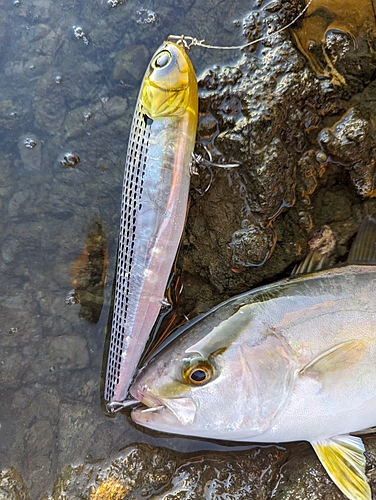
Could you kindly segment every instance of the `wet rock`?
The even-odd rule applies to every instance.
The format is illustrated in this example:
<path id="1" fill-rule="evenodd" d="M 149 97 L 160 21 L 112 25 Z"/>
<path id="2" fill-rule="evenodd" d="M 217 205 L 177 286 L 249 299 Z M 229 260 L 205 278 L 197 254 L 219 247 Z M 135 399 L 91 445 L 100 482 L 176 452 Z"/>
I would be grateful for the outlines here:
<path id="1" fill-rule="evenodd" d="M 277 500 L 312 500 L 323 499 L 344 500 L 344 496 L 333 483 L 322 466 L 316 458 L 312 449 L 307 445 L 303 444 L 298 446 L 295 452 L 283 466 L 280 476 L 280 479 L 274 491 L 273 497 Z"/>
<path id="2" fill-rule="evenodd" d="M 48 2 L 44 0 L 32 0 L 29 2 L 24 2 L 21 0 L 19 4 L 16 6 L 15 13 L 19 16 L 24 17 L 33 21 L 47 22 L 52 14 L 53 10 L 53 5 Z"/>
<path id="3" fill-rule="evenodd" d="M 66 369 L 81 369 L 86 367 L 89 361 L 89 357 L 87 347 L 86 340 L 80 337 L 70 336 L 65 335 L 52 338 L 49 342 L 49 348 L 51 363 L 63 366 Z"/>
<path id="4" fill-rule="evenodd" d="M 26 169 L 31 171 L 40 169 L 42 164 L 41 151 L 41 142 L 35 134 L 29 133 L 27 134 L 23 134 L 19 137 L 18 142 L 18 147 L 21 158 L 23 164 Z"/>
<path id="5" fill-rule="evenodd" d="M 323 129 L 318 136 L 318 139 L 322 149 L 328 156 L 329 161 L 339 163 L 343 165 L 349 170 L 351 179 L 357 191 L 361 196 L 370 197 L 376 196 L 376 188 L 374 183 L 376 159 L 376 150 L 374 147 L 374 137 L 376 137 L 376 131 L 372 123 L 365 119 L 358 110 L 351 108 L 343 117 L 330 128 Z"/>
<path id="6" fill-rule="evenodd" d="M 165 500 L 191 500 L 200 498 L 218 498 L 229 495 L 236 500 L 253 498 L 256 494 L 260 500 L 269 499 L 275 478 L 273 477 L 271 465 L 278 468 L 283 462 L 287 453 L 272 447 L 261 450 L 238 451 L 235 463 L 231 458 L 231 453 L 205 453 L 200 456 L 176 454 L 166 449 L 139 444 L 127 447 L 110 460 L 86 463 L 79 467 L 66 469 L 61 478 L 55 483 L 52 498 L 57 499 L 63 495 L 90 500 L 128 498 L 158 498 Z M 260 467 L 263 471 L 262 480 L 259 474 Z"/>
<path id="7" fill-rule="evenodd" d="M 39 319 L 36 313 L 36 302 L 33 293 L 29 293 L 23 289 L 23 293 L 18 293 L 14 290 L 8 289 L 6 295 L 3 291 L 1 317 L 2 325 L 2 330 L 8 332 L 13 328 L 17 328 L 18 332 L 17 336 L 13 335 L 5 336 L 2 340 L 5 346 L 11 346 L 16 347 L 22 340 L 22 349 L 27 348 L 29 337 L 34 335 L 35 330 L 39 325 Z M 18 286 L 21 282 L 25 288 L 27 279 L 24 268 L 20 275 L 14 274 L 12 276 L 14 281 Z M 25 320 L 29 318 L 28 326 L 25 329 Z M 11 292 L 15 293 L 12 296 Z"/>
<path id="8" fill-rule="evenodd" d="M 5 242 L 2 247 L 2 256 L 5 262 L 10 262 L 14 260 L 15 259 L 15 255 L 18 249 L 19 245 L 17 241 L 11 240 L 9 241 L 5 241 Z"/>
<path id="9" fill-rule="evenodd" d="M 10 348 L 3 348 L 0 357 L 0 378 L 1 386 L 4 388 L 14 387 L 18 386 L 19 380 L 21 380 L 25 370 L 25 366 L 22 362 L 22 353 Z"/>
<path id="10" fill-rule="evenodd" d="M 222 225 L 223 243 L 219 247 L 221 256 L 217 259 L 227 263 L 227 271 L 223 270 L 216 279 L 227 285 L 234 277 L 232 269 L 234 264 L 253 266 L 265 262 L 272 254 L 277 238 L 271 224 L 287 209 L 295 204 L 297 197 L 297 163 L 310 142 L 303 128 L 318 128 L 320 117 L 318 112 L 327 114 L 324 95 L 331 91 L 328 87 L 320 87 L 320 82 L 312 78 L 298 54 L 286 41 L 275 43 L 274 39 L 265 44 L 262 61 L 245 56 L 235 68 L 224 68 L 218 72 L 212 71 L 204 76 L 200 83 L 202 89 L 201 110 L 205 118 L 210 113 L 217 121 L 220 133 L 212 126 L 213 136 L 209 138 L 205 127 L 198 127 L 205 132 L 205 141 L 215 154 L 220 152 L 225 156 L 223 163 L 238 161 L 242 165 L 225 173 L 237 215 Z M 229 190 L 222 189 L 223 175 L 216 173 L 216 177 L 206 197 L 206 211 L 210 205 L 210 197 L 230 200 Z M 234 251 L 232 260 L 227 248 L 230 243 Z M 316 112 L 307 103 L 315 99 Z M 249 287 L 256 275 L 247 275 Z M 218 269 L 218 265 L 211 263 L 211 268 Z M 221 82 L 214 86 L 213 81 Z M 297 109 L 296 100 L 300 103 Z M 200 241 L 197 234 L 195 240 Z M 314 191 L 313 184 L 310 189 Z"/>
<path id="11" fill-rule="evenodd" d="M 24 111 L 21 106 L 16 100 L 10 99 L 0 101 L 0 127 L 7 129 L 15 129 L 20 126 L 20 122 L 23 120 Z"/>
<path id="12" fill-rule="evenodd" d="M 129 80 L 130 75 L 135 80 L 142 78 L 150 58 L 148 49 L 143 45 L 139 45 L 134 47 L 128 47 L 117 53 L 113 73 L 113 78 L 116 80 Z"/>
<path id="13" fill-rule="evenodd" d="M 35 114 L 35 122 L 38 127 L 47 130 L 51 133 L 56 133 L 61 128 L 65 118 L 66 109 L 64 97 L 62 93 L 62 87 L 57 85 L 54 80 L 54 72 L 51 70 L 40 78 L 36 84 L 33 95 L 33 107 Z"/>
<path id="14" fill-rule="evenodd" d="M 32 24 L 28 29 L 22 31 L 22 37 L 20 41 L 21 44 L 27 47 L 30 54 L 35 54 L 49 58 L 49 62 L 52 62 L 52 58 L 55 56 L 57 48 L 61 42 L 61 30 L 56 31 L 46 24 Z"/>
<path id="15" fill-rule="evenodd" d="M 93 409 L 93 404 L 82 404 L 76 401 L 74 404 L 64 403 L 59 405 L 60 419 L 59 417 L 58 440 L 59 451 L 58 458 L 58 465 L 61 472 L 67 464 L 73 464 L 82 463 L 87 455 L 92 455 L 95 460 L 100 454 L 97 444 L 102 443 L 106 440 L 105 436 L 97 434 L 97 429 L 92 424 L 92 419 L 98 417 L 101 413 L 99 408 Z"/>
<path id="16" fill-rule="evenodd" d="M 308 8 L 307 13 L 300 24 L 293 28 L 293 33 L 298 42 L 299 47 L 308 59 L 313 68 L 318 75 L 331 77 L 333 83 L 339 86 L 352 87 L 351 93 L 359 91 L 371 80 L 376 61 L 372 61 L 372 44 L 376 31 L 375 18 L 373 14 L 373 3 L 368 0 L 360 0 L 361 4 L 355 5 L 352 1 L 345 4 L 341 1 L 335 0 L 328 5 L 325 1 L 314 2 Z M 344 94 L 348 89 L 344 88 Z"/>
<path id="17" fill-rule="evenodd" d="M 253 460 L 257 452 L 242 453 L 238 455 L 238 459 L 235 463 L 227 458 L 206 457 L 195 460 L 188 460 L 177 468 L 169 484 L 170 491 L 165 491 L 162 497 L 165 500 L 189 500 L 199 498 L 220 498 L 228 495 L 237 500 L 252 498 L 256 496 L 261 500 L 270 498 L 271 493 L 270 488 L 272 477 L 270 465 L 278 467 L 280 460 L 284 453 L 273 448 L 269 450 L 263 450 L 259 456 L 256 464 Z M 260 481 L 259 473 L 260 469 L 264 472 L 264 481 Z"/>
<path id="18" fill-rule="evenodd" d="M 8 14 L 6 10 L 2 9 L 0 11 L 0 42 L 3 47 L 8 43 L 9 31 L 9 23 Z M 6 50 L 2 50 L 0 53 L 0 60 L 3 62 L 9 55 Z"/>
<path id="19" fill-rule="evenodd" d="M 242 224 L 242 228 L 234 233 L 230 245 L 233 251 L 233 258 L 234 264 L 247 267 L 254 266 L 256 267 L 264 264 L 274 249 L 276 238 L 275 232 L 272 227 L 268 227 L 268 229 L 258 227 L 254 225 L 249 225 L 247 220 L 244 220 Z"/>
<path id="20" fill-rule="evenodd" d="M 48 391 L 39 391 L 31 401 L 30 396 L 30 390 L 24 387 L 16 391 L 13 395 L 13 399 L 11 405 L 11 410 L 15 412 L 19 412 L 25 425 L 29 428 L 35 424 L 35 415 L 38 415 L 38 419 L 44 422 L 48 421 L 52 425 L 56 424 L 58 419 L 60 400 L 59 392 L 54 388 L 49 388 Z M 39 426 L 41 436 L 43 433 L 42 426 Z M 26 444 L 29 446 L 29 442 Z"/>
<path id="21" fill-rule="evenodd" d="M 32 201 L 34 197 L 32 192 L 24 190 L 26 191 L 19 191 L 13 195 L 9 201 L 8 210 L 8 215 L 13 218 L 18 217 L 20 214 L 25 215 L 25 211 L 26 205 Z M 40 156 L 40 147 L 36 150 L 36 154 L 32 154 L 31 152 L 30 157 L 28 156 L 29 152 L 23 153 L 25 159 L 26 165 L 30 165 L 30 169 L 38 168 L 39 165 L 38 164 Z M 18 246 L 16 240 L 11 241 L 6 242 L 11 248 L 16 249 Z M 13 260 L 14 256 L 7 251 L 7 260 Z M 24 147 L 23 141 L 21 147 Z"/>
<path id="22" fill-rule="evenodd" d="M 12 467 L 8 470 L 4 471 L 0 471 L 0 500 L 29 500 L 30 498 L 26 487 L 24 483 L 22 478 L 14 467 Z"/>
<path id="23" fill-rule="evenodd" d="M 104 83 L 101 76 L 103 71 L 106 71 L 104 61 L 96 59 L 89 59 L 80 53 L 72 54 L 65 60 L 61 68 L 61 72 L 62 80 L 60 84 L 56 85 L 56 73 L 52 72 L 48 74 L 50 80 L 54 85 L 56 95 L 60 91 L 65 100 L 68 110 L 72 110 L 91 100 L 97 102 L 100 96 L 108 92 L 108 88 Z M 81 46 L 81 42 L 77 44 Z"/>
<path id="24" fill-rule="evenodd" d="M 38 419 L 37 421 L 32 424 L 30 428 L 26 429 L 24 436 L 27 443 L 27 449 L 28 455 L 33 464 L 33 468 L 30 472 L 28 479 L 31 483 L 38 483 L 38 478 L 42 474 L 50 475 L 52 471 L 52 464 L 50 459 L 51 449 L 51 444 L 53 441 L 53 428 L 49 420 Z M 39 489 L 39 495 L 44 491 Z"/>
<path id="25" fill-rule="evenodd" d="M 210 70 L 200 79 L 200 119 L 198 140 L 210 150 L 216 160 L 222 163 L 240 162 L 241 166 L 223 173 L 215 171 L 211 185 L 203 200 L 193 191 L 192 218 L 188 220 L 187 232 L 196 249 L 181 253 L 181 265 L 185 270 L 197 265 L 219 292 L 225 294 L 227 289 L 242 291 L 267 278 L 268 270 L 278 273 L 308 249 L 302 238 L 311 237 L 318 221 L 317 205 L 313 201 L 317 188 L 325 186 L 329 166 L 333 171 L 333 156 L 320 140 L 333 123 L 348 113 L 350 108 L 342 98 L 363 90 L 367 81 L 362 65 L 357 66 L 352 58 L 348 57 L 351 51 L 346 42 L 339 53 L 343 39 L 332 32 L 325 33 L 321 27 L 321 35 L 333 59 L 342 60 L 351 65 L 351 74 L 359 76 L 359 82 L 340 87 L 328 79 L 317 80 L 284 32 L 264 41 L 258 49 L 258 58 L 246 55 L 235 65 Z M 337 137 L 338 151 L 343 150 L 342 158 L 352 157 L 351 164 L 346 166 L 359 194 L 372 196 L 374 168 L 374 133 L 368 109 L 361 118 L 369 123 L 352 120 L 352 130 L 364 131 L 345 143 Z M 263 34 L 265 20 L 269 26 L 286 23 L 293 11 L 280 11 L 280 3 L 257 8 L 247 18 L 243 24 L 243 31 L 251 40 Z M 203 234 L 216 246 L 218 253 L 214 256 L 207 256 L 208 249 Z M 278 259 L 274 255 L 283 231 L 284 239 Z M 340 13 L 337 3 L 333 8 L 341 21 L 345 23 L 345 15 Z M 340 212 L 332 207 L 331 220 L 339 220 Z M 192 220 L 203 217 L 204 232 Z M 215 213 L 214 207 L 222 206 L 221 222 Z M 254 266 L 265 260 L 265 264 L 256 270 Z M 236 210 L 231 210 L 226 203 L 231 201 Z M 214 236 L 216 225 L 222 229 Z M 287 221 L 294 221 L 290 231 Z M 335 150 L 334 141 L 330 139 L 331 148 Z M 253 273 L 248 272 L 246 266 L 251 266 Z M 324 206 L 329 214 L 329 204 Z"/>
<path id="26" fill-rule="evenodd" d="M 98 101 L 91 109 L 89 114 L 86 107 L 78 107 L 67 114 L 66 120 L 64 126 L 66 140 L 70 140 L 91 132 L 99 127 L 102 127 L 106 125 L 110 122 L 119 118 L 124 119 L 128 106 L 127 99 L 115 95 L 114 97 L 105 102 Z"/>

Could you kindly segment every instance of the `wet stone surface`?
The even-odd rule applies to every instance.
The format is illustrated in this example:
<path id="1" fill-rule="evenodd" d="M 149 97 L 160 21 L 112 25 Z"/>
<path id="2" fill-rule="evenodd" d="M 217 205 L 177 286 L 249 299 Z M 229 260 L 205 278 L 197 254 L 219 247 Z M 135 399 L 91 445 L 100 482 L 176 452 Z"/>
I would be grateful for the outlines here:
<path id="1" fill-rule="evenodd" d="M 88 499 L 147 498 L 170 500 L 186 500 L 206 498 L 220 498 L 228 495 L 235 500 L 258 497 L 260 500 L 270 498 L 270 487 L 276 479 L 273 475 L 273 466 L 279 466 L 286 455 L 285 451 L 272 447 L 261 450 L 251 450 L 247 452 L 238 452 L 236 461 L 230 462 L 219 454 L 206 453 L 199 456 L 181 455 L 162 448 L 157 449 L 143 445 L 141 446 L 130 446 L 108 461 L 97 463 L 89 463 L 77 468 L 67 468 L 54 487 L 53 498 L 63 497 Z M 260 470 L 264 472 L 260 481 Z"/>
<path id="2" fill-rule="evenodd" d="M 2 153 L 0 160 L 0 269 L 2 278 L 0 320 L 0 500 L 37 499 L 247 499 L 343 499 L 325 473 L 309 445 L 293 443 L 283 447 L 249 447 L 241 450 L 229 446 L 143 432 L 122 415 L 110 420 L 101 410 L 100 391 L 103 349 L 115 265 L 122 179 L 128 134 L 142 74 L 153 52 L 170 33 L 182 33 L 222 45 L 238 45 L 288 24 L 301 9 L 303 1 L 234 3 L 230 17 L 227 3 L 214 0 L 145 2 L 141 7 L 133 2 L 23 0 L 13 3 L 0 2 L 0 42 L 7 49 L 0 53 L 2 64 L 0 106 Z M 240 292 L 289 274 L 294 264 L 306 255 L 315 232 L 326 225 L 337 235 L 333 259 L 343 259 L 365 213 L 375 213 L 375 145 L 374 111 L 376 103 L 374 23 L 368 13 L 372 3 L 361 1 L 361 18 L 355 26 L 351 2 L 331 1 L 330 24 L 322 22 L 327 2 L 313 1 L 309 19 L 245 51 L 232 53 L 193 48 L 190 53 L 200 79 L 200 116 L 197 151 L 206 158 L 205 145 L 219 164 L 237 161 L 242 165 L 229 169 L 199 167 L 192 181 L 190 211 L 178 261 L 183 287 L 177 311 L 191 317 Z M 376 455 L 374 438 L 366 438 L 367 473 L 374 491 Z M 100 220 L 102 231 L 87 239 Z M 66 301 L 74 288 L 77 301 Z M 305 32 L 314 45 L 306 43 Z"/>
<path id="3" fill-rule="evenodd" d="M 373 66 L 372 51 L 360 43 L 357 55 L 363 62 L 358 65 L 358 77 L 340 86 L 329 70 L 337 69 L 328 63 L 328 77 L 318 79 L 285 31 L 262 43 L 256 50 L 256 54 L 246 53 L 236 66 L 208 70 L 200 79 L 200 120 L 198 138 L 223 163 L 237 161 L 242 164 L 238 168 L 215 171 L 212 185 L 209 191 L 202 197 L 194 193 L 186 234 L 190 244 L 182 265 L 189 271 L 200 260 L 195 257 L 204 253 L 208 256 L 202 261 L 201 274 L 220 292 L 233 291 L 234 280 L 242 291 L 270 277 L 272 270 L 277 275 L 306 251 L 306 244 L 319 219 L 333 223 L 335 209 L 324 214 L 314 199 L 317 187 L 329 189 L 336 181 L 347 185 L 346 197 L 353 197 L 354 189 L 362 197 L 372 197 L 374 193 L 374 131 L 370 115 L 373 98 L 367 91 L 371 76 L 364 77 L 365 58 Z M 289 21 L 290 11 L 280 11 L 276 4 L 274 9 L 264 7 L 249 15 L 244 22 L 244 31 L 252 40 L 260 36 L 260 20 L 266 17 L 268 25 L 278 22 L 283 25 Z M 216 255 L 210 254 L 208 242 L 201 235 L 203 226 L 217 249 Z M 344 51 L 340 59 L 350 65 L 355 56 Z M 371 107 L 362 105 L 362 93 L 367 93 Z M 219 226 L 223 226 L 220 236 L 214 229 Z M 235 210 L 229 208 L 229 192 L 231 192 L 231 203 Z M 352 107 L 351 100 L 356 100 L 357 106 Z M 347 20 L 351 32 L 351 20 Z"/>
<path id="4" fill-rule="evenodd" d="M 360 195 L 373 198 L 376 194 L 376 189 L 374 177 L 376 156 L 376 149 L 374 148 L 376 131 L 372 123 L 362 117 L 361 113 L 354 108 L 350 108 L 343 117 L 330 128 L 322 130 L 318 136 L 318 140 L 323 150 L 328 156 L 329 161 L 343 165 L 349 170 L 351 179 Z"/>

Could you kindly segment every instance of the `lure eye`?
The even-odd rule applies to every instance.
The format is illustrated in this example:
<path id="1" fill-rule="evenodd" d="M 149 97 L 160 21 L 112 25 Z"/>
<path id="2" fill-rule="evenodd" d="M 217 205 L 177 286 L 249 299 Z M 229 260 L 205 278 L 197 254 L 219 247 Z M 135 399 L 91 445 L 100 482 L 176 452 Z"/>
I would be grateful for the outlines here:
<path id="1" fill-rule="evenodd" d="M 154 60 L 154 67 L 157 68 L 161 69 L 166 67 L 170 62 L 172 58 L 170 52 L 166 50 L 164 50 L 158 54 Z"/>
<path id="2" fill-rule="evenodd" d="M 196 358 L 190 360 L 184 365 L 182 374 L 184 382 L 191 385 L 204 385 L 211 380 L 214 374 L 214 368 L 212 364 L 206 359 L 200 358 Z"/>

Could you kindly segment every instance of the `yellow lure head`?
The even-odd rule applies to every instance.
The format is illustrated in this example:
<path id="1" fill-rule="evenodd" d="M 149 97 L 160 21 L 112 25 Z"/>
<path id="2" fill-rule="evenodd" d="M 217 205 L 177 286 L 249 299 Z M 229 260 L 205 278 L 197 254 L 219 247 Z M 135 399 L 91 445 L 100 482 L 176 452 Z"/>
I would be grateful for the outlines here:
<path id="1" fill-rule="evenodd" d="M 197 116 L 198 97 L 197 82 L 194 70 L 191 62 L 184 48 L 171 42 L 164 42 L 154 55 L 145 74 L 141 88 L 139 98 L 147 116 L 153 120 L 158 120 L 170 117 L 178 117 L 182 116 L 187 112 L 191 112 Z"/>

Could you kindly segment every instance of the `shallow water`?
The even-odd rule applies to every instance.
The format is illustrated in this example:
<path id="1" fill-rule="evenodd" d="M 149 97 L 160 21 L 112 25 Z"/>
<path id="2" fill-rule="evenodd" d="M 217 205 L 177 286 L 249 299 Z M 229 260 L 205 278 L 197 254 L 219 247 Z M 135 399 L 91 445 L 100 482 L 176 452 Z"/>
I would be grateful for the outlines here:
<path id="1" fill-rule="evenodd" d="M 0 2 L 0 37 L 2 41 L 0 111 L 2 153 L 0 159 L 1 258 L 0 355 L 0 470 L 14 467 L 23 478 L 31 498 L 38 498 L 45 492 L 51 492 L 52 485 L 65 466 L 80 463 L 88 456 L 94 458 L 105 457 L 133 442 L 160 444 L 182 451 L 206 448 L 210 445 L 182 439 L 160 440 L 135 428 L 122 416 L 107 418 L 100 409 L 100 383 L 104 339 L 111 295 L 119 217 L 121 188 L 128 133 L 135 101 L 146 65 L 155 49 L 171 33 L 186 33 L 218 43 L 239 43 L 240 35 L 232 20 L 245 14 L 241 1 L 234 5 L 230 20 L 223 23 L 224 2 L 128 1 L 110 7 L 105 0 L 51 2 L 44 0 Z M 192 55 L 197 71 L 231 56 L 197 50 Z M 108 276 L 104 292 L 104 305 L 101 311 L 103 275 L 108 245 Z M 91 257 L 95 253 L 95 261 L 88 262 L 88 244 Z"/>
<path id="2" fill-rule="evenodd" d="M 192 35 L 213 44 L 242 44 L 240 19 L 263 2 L 229 2 L 214 0 L 112 2 L 113 8 L 105 0 L 52 2 L 41 0 L 0 1 L 1 74 L 0 113 L 2 152 L 0 159 L 1 298 L 0 315 L 0 470 L 7 471 L 1 477 L 0 498 L 40 498 L 55 485 L 54 498 L 122 498 L 129 493 L 134 498 L 257 498 L 295 498 L 296 470 L 305 459 L 306 498 L 323 498 L 332 487 L 307 445 L 259 448 L 252 445 L 236 446 L 236 452 L 224 453 L 230 445 L 159 435 L 135 427 L 124 415 L 108 419 L 99 407 L 103 348 L 114 273 L 122 181 L 128 134 L 142 74 L 153 52 L 170 33 Z M 342 257 L 365 212 L 375 212 L 375 202 L 363 200 L 371 192 L 373 127 L 346 112 L 355 105 L 367 119 L 374 106 L 372 58 L 355 51 L 361 78 L 343 55 L 337 72 L 350 75 L 351 86 L 339 87 L 332 83 L 333 70 L 317 79 L 286 33 L 275 45 L 268 43 L 242 64 L 240 54 L 195 48 L 190 53 L 198 75 L 214 65 L 238 64 L 236 69 L 216 69 L 202 81 L 200 140 L 220 148 L 229 162 L 236 156 L 250 170 L 216 171 L 210 190 L 203 196 L 193 189 L 190 215 L 179 261 L 185 285 L 183 312 L 196 314 L 225 298 L 288 271 L 290 264 L 303 256 L 314 230 L 329 222 L 339 234 L 337 257 Z M 367 140 L 349 151 L 334 128 L 337 122 L 362 127 Z M 116 485 L 105 483 L 115 471 L 123 471 L 125 488 L 114 495 Z M 271 26 L 278 22 L 278 3 L 266 4 Z M 277 160 L 284 166 L 276 176 L 267 177 Z M 265 251 L 273 255 L 262 268 L 251 267 L 265 258 Z M 207 186 L 208 174 L 201 171 L 200 187 Z M 279 91 L 268 96 L 270 81 Z M 291 101 L 297 102 L 298 111 L 292 112 Z M 90 490 L 90 481 L 103 490 Z M 257 25 L 260 11 L 256 11 L 253 21 Z M 248 79 L 238 77 L 241 68 Z M 321 481 L 318 495 L 316 476 Z M 334 162 L 325 163 L 331 154 Z"/>

